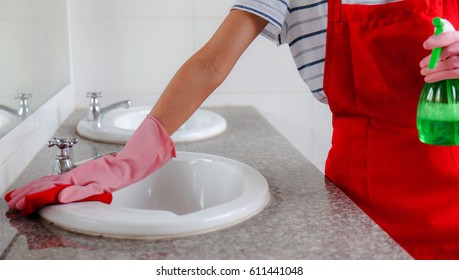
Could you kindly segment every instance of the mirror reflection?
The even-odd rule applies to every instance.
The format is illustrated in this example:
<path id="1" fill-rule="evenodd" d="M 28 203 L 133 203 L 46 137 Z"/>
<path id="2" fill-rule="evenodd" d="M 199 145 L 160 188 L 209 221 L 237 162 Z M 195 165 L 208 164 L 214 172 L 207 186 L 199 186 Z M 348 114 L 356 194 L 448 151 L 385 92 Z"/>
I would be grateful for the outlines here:
<path id="1" fill-rule="evenodd" d="M 0 0 L 0 139 L 12 129 L 55 94 L 69 84 L 70 78 L 67 5 L 67 1 L 63 0 Z"/>

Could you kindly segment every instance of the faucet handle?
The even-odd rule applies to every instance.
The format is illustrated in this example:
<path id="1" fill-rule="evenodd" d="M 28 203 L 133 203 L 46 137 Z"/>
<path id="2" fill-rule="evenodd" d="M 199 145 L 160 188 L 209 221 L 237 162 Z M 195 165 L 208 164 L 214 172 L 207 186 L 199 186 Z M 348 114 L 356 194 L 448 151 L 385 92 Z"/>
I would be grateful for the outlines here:
<path id="1" fill-rule="evenodd" d="M 21 101 L 30 99 L 32 97 L 32 93 L 18 93 L 20 94 L 16 94 L 14 97 L 14 99 L 20 99 Z"/>
<path id="2" fill-rule="evenodd" d="M 77 138 L 70 139 L 66 139 L 52 138 L 48 143 L 48 147 L 57 146 L 59 149 L 52 167 L 52 175 L 56 175 L 64 173 L 72 170 L 75 166 L 70 156 L 70 149 L 73 145 L 77 143 Z"/>
<path id="3" fill-rule="evenodd" d="M 76 145 L 78 141 L 76 138 L 70 139 L 65 139 L 53 138 L 49 141 L 48 142 L 48 147 L 50 147 L 57 146 L 59 149 L 64 150 L 62 149 L 72 148 L 75 143 Z"/>
<path id="4" fill-rule="evenodd" d="M 87 97 L 90 98 L 96 98 L 103 97 L 103 96 L 102 92 L 87 92 Z"/>

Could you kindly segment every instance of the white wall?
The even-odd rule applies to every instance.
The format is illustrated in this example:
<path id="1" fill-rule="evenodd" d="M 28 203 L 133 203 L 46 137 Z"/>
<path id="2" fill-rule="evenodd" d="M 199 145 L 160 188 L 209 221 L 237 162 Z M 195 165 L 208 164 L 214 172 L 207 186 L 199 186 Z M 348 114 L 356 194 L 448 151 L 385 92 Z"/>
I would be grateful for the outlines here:
<path id="1" fill-rule="evenodd" d="M 65 1 L 55 0 L 45 0 L 37 1 L 33 0 L 11 1 L 0 0 L 0 40 L 1 44 L 0 59 L 0 104 L 15 108 L 19 105 L 18 100 L 12 97 L 18 93 L 32 93 L 32 98 L 28 100 L 29 106 L 35 108 L 44 103 L 50 96 L 63 88 L 69 82 L 68 71 L 61 71 L 69 68 L 68 49 L 66 7 Z"/>
<path id="2" fill-rule="evenodd" d="M 152 106 L 170 79 L 183 62 L 205 43 L 210 37 L 229 10 L 234 1 L 230 0 L 70 0 L 71 36 L 73 63 L 73 81 L 77 107 L 84 108 L 88 107 L 88 100 L 85 96 L 87 91 L 103 91 L 102 105 L 128 98 L 132 100 L 134 106 L 148 104 Z M 299 76 L 286 46 L 278 47 L 260 36 L 246 52 L 228 78 L 206 102 L 204 106 L 239 105 L 249 105 L 254 106 L 309 159 L 321 170 L 330 144 L 331 125 L 328 107 L 320 103 L 313 98 Z"/>
<path id="3" fill-rule="evenodd" d="M 37 44 L 46 44 L 50 50 L 43 52 L 47 54 L 56 49 L 55 40 L 36 42 L 23 47 L 28 48 L 29 55 L 22 60 L 14 55 L 16 65 L 20 70 L 13 70 L 5 75 L 7 80 L 0 86 L 2 93 L 12 92 L 16 93 L 26 89 L 32 89 L 33 96 L 29 104 L 34 108 L 43 102 L 45 103 L 38 108 L 33 113 L 4 136 L 0 138 L 0 195 L 9 187 L 25 169 L 30 162 L 52 136 L 58 128 L 74 110 L 74 96 L 71 84 L 64 86 L 56 81 L 67 80 L 66 73 L 59 73 L 49 65 L 58 65 L 57 61 L 50 63 L 52 56 L 45 55 L 45 60 L 38 62 L 29 60 L 40 51 L 34 48 L 41 48 Z M 7 7 L 8 13 L 1 13 L 5 11 L 0 9 L 0 17 L 4 25 L 14 26 L 16 31 L 25 38 L 13 38 L 19 34 L 11 34 L 13 42 L 5 42 L 6 46 L 13 50 L 21 47 L 15 39 L 38 41 L 37 35 L 51 35 L 47 30 L 63 28 L 62 23 L 62 18 L 54 18 L 55 14 L 51 7 L 61 10 L 62 6 L 52 6 L 57 3 L 42 1 L 38 3 L 33 3 L 31 8 L 29 2 L 21 1 L 9 1 L 1 3 L 1 7 Z M 44 73 L 38 79 L 26 80 L 32 70 L 38 71 L 47 67 L 47 73 L 54 72 L 48 76 Z M 49 98 L 39 93 L 52 92 L 59 90 L 53 97 Z M 6 64 L 10 58 L 0 55 L 0 60 Z M 14 103 L 2 103 L 15 108 L 18 104 L 16 99 Z M 16 83 L 15 74 L 22 77 L 21 82 Z M 51 80 L 56 87 L 51 88 L 46 82 Z M 68 61 L 59 61 L 64 65 L 68 64 Z M 35 78 L 38 72 L 30 76 Z M 45 22 L 42 18 L 49 18 Z M 8 37 L 3 35 L 2 40 Z M 44 54 L 40 54 L 41 60 Z M 49 17 L 50 12 L 53 16 Z M 64 57 L 69 56 L 65 53 Z M 33 69 L 24 69 L 28 67 Z"/>

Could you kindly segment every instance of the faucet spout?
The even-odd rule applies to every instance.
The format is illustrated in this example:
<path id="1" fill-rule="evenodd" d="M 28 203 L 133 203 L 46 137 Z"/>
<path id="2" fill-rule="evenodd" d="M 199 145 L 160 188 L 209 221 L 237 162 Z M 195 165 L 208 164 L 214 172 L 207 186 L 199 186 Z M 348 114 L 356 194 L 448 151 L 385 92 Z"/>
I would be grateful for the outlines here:
<path id="1" fill-rule="evenodd" d="M 129 100 L 125 100 L 123 101 L 117 102 L 108 106 L 105 107 L 100 110 L 100 113 L 99 118 L 102 119 L 103 115 L 110 111 L 115 109 L 118 108 L 129 108 L 131 104 L 131 101 Z"/>
<path id="2" fill-rule="evenodd" d="M 103 116 L 108 112 L 117 108 L 129 108 L 131 104 L 131 100 L 126 100 L 115 103 L 110 105 L 103 108 L 102 109 L 99 102 L 99 98 L 103 96 L 101 92 L 88 92 L 87 95 L 88 98 L 91 98 L 90 103 L 89 110 L 87 116 L 87 120 L 90 121 L 94 121 L 98 123 L 102 121 Z"/>
<path id="3" fill-rule="evenodd" d="M 18 111 L 15 109 L 9 107 L 5 105 L 1 105 L 0 103 L 0 110 L 6 111 L 7 112 L 15 116 L 19 115 L 18 114 Z"/>

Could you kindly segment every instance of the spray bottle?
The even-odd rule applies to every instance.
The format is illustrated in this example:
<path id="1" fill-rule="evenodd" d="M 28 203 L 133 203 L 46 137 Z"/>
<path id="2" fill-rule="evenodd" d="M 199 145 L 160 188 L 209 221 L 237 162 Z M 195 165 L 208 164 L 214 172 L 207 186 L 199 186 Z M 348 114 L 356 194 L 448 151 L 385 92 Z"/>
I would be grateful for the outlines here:
<path id="1" fill-rule="evenodd" d="M 459 145 L 459 79 L 449 79 L 431 83 L 426 83 L 422 89 L 418 105 L 416 122 L 420 141 L 427 144 L 447 146 Z M 437 17 L 433 19 L 433 24 L 435 28 L 434 36 L 446 31 L 454 31 L 454 27 L 446 20 Z M 434 48 L 428 66 L 429 70 L 435 68 L 442 50 L 441 48 Z"/>

